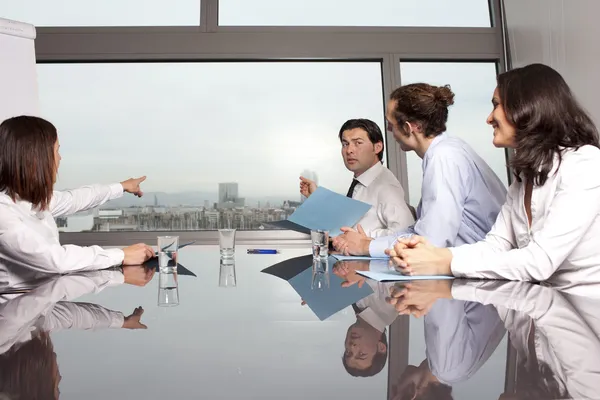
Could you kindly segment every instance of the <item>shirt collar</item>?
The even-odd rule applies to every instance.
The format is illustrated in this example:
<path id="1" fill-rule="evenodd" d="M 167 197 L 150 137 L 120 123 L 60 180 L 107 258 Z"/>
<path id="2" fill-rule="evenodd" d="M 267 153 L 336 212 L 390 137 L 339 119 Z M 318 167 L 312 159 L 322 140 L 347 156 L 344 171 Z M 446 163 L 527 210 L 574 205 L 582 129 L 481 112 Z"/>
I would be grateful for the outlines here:
<path id="1" fill-rule="evenodd" d="M 433 148 L 435 148 L 439 143 L 448 138 L 447 132 L 443 132 L 434 138 L 424 155 L 423 159 L 424 159 L 428 156 L 427 155 L 431 153 Z"/>
<path id="2" fill-rule="evenodd" d="M 0 192 L 0 196 L 2 199 L 0 201 L 13 204 L 24 212 L 28 214 L 39 216 L 41 212 L 33 207 L 32 203 L 28 201 L 20 200 L 13 201 L 5 192 Z"/>
<path id="3" fill-rule="evenodd" d="M 387 326 L 385 321 L 372 309 L 368 307 L 358 314 L 356 315 L 361 318 L 371 326 L 380 332 L 384 333 Z"/>
<path id="4" fill-rule="evenodd" d="M 376 179 L 381 172 L 384 167 L 383 167 L 382 163 L 378 161 L 378 162 L 360 175 L 360 176 L 354 179 L 358 180 L 363 186 L 367 187 Z"/>

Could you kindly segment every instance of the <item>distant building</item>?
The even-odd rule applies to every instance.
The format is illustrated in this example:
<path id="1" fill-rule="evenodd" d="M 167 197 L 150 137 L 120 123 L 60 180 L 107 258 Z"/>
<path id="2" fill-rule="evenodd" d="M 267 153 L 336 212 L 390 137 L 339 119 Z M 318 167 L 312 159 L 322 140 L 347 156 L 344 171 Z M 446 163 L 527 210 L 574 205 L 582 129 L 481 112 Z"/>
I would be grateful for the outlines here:
<path id="1" fill-rule="evenodd" d="M 245 203 L 245 199 L 238 197 L 238 183 L 231 182 L 227 183 L 219 183 L 219 200 L 217 208 L 222 209 L 231 209 L 241 207 L 243 208 Z"/>

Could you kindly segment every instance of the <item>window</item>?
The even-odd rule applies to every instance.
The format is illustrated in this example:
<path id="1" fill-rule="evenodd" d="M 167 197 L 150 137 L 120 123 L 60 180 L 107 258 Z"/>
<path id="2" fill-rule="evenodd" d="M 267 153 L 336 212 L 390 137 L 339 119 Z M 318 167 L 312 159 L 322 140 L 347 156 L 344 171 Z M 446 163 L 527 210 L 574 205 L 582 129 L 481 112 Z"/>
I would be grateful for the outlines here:
<path id="1" fill-rule="evenodd" d="M 338 0 L 306 0 L 293 2 L 276 0 L 219 0 L 219 24 L 235 26 L 391 26 L 490 27 L 491 23 L 488 0 L 483 0 L 377 0 L 346 0 L 342 2 Z"/>
<path id="2" fill-rule="evenodd" d="M 58 222 L 63 231 L 166 230 L 217 229 L 225 218 L 233 220 L 238 229 L 270 228 L 264 222 L 286 219 L 300 200 L 299 175 L 305 173 L 315 173 L 319 184 L 344 195 L 353 177 L 344 167 L 338 135 L 339 128 L 348 118 L 370 118 L 382 127 L 384 122 L 381 65 L 377 62 L 208 62 L 204 63 L 116 63 L 38 64 L 41 115 L 58 127 L 62 158 L 56 189 L 72 188 L 91 183 L 109 183 L 147 174 L 144 197 L 140 199 L 130 195 L 108 203 L 99 210 Z"/>
<path id="3" fill-rule="evenodd" d="M 38 26 L 184 26 L 189 25 L 196 26 L 200 25 L 200 0 L 177 0 L 175 7 L 172 1 L 164 0 L 114 0 L 92 1 L 70 0 L 0 0 L 0 17 L 29 23 Z"/>
<path id="4" fill-rule="evenodd" d="M 486 120 L 491 110 L 491 100 L 496 84 L 496 63 L 460 63 L 438 62 L 400 62 L 402 85 L 418 82 L 424 82 L 435 85 L 450 84 L 452 89 L 456 96 L 454 105 L 450 107 L 447 128 L 447 133 L 464 139 L 486 161 L 502 181 L 507 185 L 507 173 L 504 149 L 498 149 L 492 145 L 492 128 L 487 125 Z M 420 199 L 422 176 L 421 160 L 413 151 L 407 154 L 407 162 L 410 203 L 416 205 Z"/>

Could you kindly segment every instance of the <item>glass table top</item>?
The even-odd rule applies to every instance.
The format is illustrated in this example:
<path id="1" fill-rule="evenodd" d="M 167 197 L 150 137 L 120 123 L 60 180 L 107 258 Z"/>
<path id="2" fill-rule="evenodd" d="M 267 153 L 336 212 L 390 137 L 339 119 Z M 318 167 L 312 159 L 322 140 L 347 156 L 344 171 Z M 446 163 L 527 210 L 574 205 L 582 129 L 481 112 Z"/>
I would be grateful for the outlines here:
<path id="1" fill-rule="evenodd" d="M 140 285 L 122 284 L 123 274 L 117 270 L 75 274 L 38 280 L 29 292 L 11 294 L 8 287 L 0 297 L 0 392 L 18 391 L 14 376 L 25 386 L 42 385 L 31 364 L 49 363 L 44 376 L 59 387 L 61 399 L 348 399 L 393 399 L 418 398 L 491 399 L 523 398 L 511 393 L 563 393 L 589 394 L 598 380 L 600 344 L 595 326 L 598 301 L 590 297 L 570 295 L 544 286 L 516 282 L 478 281 L 434 281 L 382 283 L 361 279 L 354 270 L 369 268 L 369 261 L 341 263 L 329 258 L 326 278 L 314 275 L 310 248 L 278 248 L 279 254 L 247 254 L 245 246 L 237 246 L 234 263 L 221 264 L 217 246 L 191 246 L 180 250 L 178 262 L 194 275 L 181 270 L 177 276 L 179 304 L 173 307 L 159 307 L 159 272 Z M 420 318 L 397 314 L 404 306 L 427 314 Z M 572 332 L 577 332 L 568 350 L 558 350 L 554 343 L 567 341 Z M 46 351 L 28 348 L 31 342 L 45 340 Z M 573 353 L 584 348 L 590 350 L 575 363 Z M 395 309 L 388 299 L 402 292 Z M 47 345 L 53 346 L 54 358 L 48 356 Z M 572 378 L 574 370 L 582 377 Z"/>

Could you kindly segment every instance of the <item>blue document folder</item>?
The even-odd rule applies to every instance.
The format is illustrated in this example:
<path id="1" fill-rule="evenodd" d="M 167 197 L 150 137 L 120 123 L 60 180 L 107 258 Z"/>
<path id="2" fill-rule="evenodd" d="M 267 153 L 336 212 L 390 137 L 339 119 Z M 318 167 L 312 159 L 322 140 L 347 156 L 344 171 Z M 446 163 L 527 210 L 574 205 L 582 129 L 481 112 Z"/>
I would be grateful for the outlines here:
<path id="1" fill-rule="evenodd" d="M 312 265 L 308 263 L 308 268 L 288 281 L 294 289 L 318 318 L 322 321 L 373 293 L 369 285 L 363 285 L 361 289 L 356 285 L 344 288 L 340 285 L 345 281 L 331 272 L 332 265 L 337 261 L 331 257 L 329 259 L 329 287 L 320 290 L 312 288 L 312 280 L 313 278 Z"/>
<path id="2" fill-rule="evenodd" d="M 331 237 L 341 234 L 340 228 L 345 226 L 352 227 L 367 213 L 372 206 L 366 203 L 346 197 L 319 186 L 311 196 L 287 219 L 295 224 L 305 227 L 311 230 L 328 230 Z"/>

